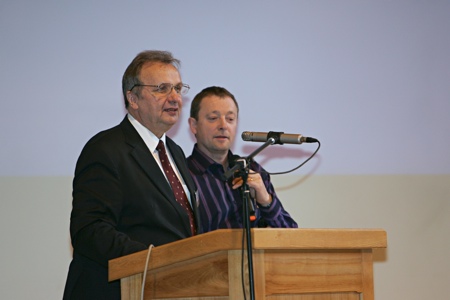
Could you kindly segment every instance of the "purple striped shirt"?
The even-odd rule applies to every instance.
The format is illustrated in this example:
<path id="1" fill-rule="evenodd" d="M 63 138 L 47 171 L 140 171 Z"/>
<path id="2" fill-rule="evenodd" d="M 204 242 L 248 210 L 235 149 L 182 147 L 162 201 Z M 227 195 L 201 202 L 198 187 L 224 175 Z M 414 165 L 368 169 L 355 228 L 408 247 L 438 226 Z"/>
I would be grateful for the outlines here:
<path id="1" fill-rule="evenodd" d="M 232 190 L 231 180 L 223 181 L 224 170 L 222 165 L 215 162 L 210 158 L 198 149 L 197 145 L 195 145 L 191 156 L 188 157 L 188 165 L 193 178 L 197 186 L 198 190 L 199 211 L 201 220 L 202 232 L 209 232 L 217 229 L 232 228 L 242 228 L 243 224 L 242 213 L 243 215 L 242 202 L 243 202 L 240 189 Z M 274 188 L 270 180 L 270 177 L 258 163 L 252 162 L 249 168 L 256 172 L 260 173 L 267 190 L 272 197 L 273 201 L 268 208 L 255 206 L 255 210 L 256 220 L 250 223 L 255 227 L 298 228 L 297 224 L 283 207 L 275 192 Z M 233 155 L 230 150 L 227 157 L 231 158 Z"/>

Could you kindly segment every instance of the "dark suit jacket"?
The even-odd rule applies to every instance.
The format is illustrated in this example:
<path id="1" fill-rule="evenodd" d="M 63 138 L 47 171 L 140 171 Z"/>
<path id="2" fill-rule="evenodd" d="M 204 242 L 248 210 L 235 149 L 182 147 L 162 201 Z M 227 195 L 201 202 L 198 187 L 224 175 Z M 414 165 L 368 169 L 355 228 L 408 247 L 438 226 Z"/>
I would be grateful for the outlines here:
<path id="1" fill-rule="evenodd" d="M 64 299 L 120 299 L 120 287 L 119 282 L 108 283 L 107 274 L 108 260 L 146 249 L 152 244 L 158 246 L 191 236 L 189 219 L 182 207 L 176 202 L 170 186 L 157 163 L 144 142 L 126 116 L 118 126 L 97 134 L 86 144 L 77 162 L 73 184 L 73 206 L 71 216 L 70 230 L 74 252 L 65 288 Z M 189 189 L 195 216 L 198 221 L 197 205 L 195 192 L 196 188 L 188 170 L 184 153 L 180 147 L 167 137 L 166 143 L 181 174 Z"/>

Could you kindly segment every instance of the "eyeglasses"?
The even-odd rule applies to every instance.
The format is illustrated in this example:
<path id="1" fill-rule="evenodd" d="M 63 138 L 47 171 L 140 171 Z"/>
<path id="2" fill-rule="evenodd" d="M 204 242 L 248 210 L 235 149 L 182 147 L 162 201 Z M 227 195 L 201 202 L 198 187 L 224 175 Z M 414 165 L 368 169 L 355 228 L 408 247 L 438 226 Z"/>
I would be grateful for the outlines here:
<path id="1" fill-rule="evenodd" d="M 134 87 L 141 86 L 145 86 L 152 87 L 156 88 L 152 91 L 166 95 L 167 94 L 171 93 L 172 89 L 174 89 L 176 93 L 181 95 L 185 95 L 189 92 L 190 86 L 186 84 L 179 84 L 175 85 L 168 83 L 162 83 L 158 85 L 155 85 L 136 84 L 129 90 L 132 91 Z"/>

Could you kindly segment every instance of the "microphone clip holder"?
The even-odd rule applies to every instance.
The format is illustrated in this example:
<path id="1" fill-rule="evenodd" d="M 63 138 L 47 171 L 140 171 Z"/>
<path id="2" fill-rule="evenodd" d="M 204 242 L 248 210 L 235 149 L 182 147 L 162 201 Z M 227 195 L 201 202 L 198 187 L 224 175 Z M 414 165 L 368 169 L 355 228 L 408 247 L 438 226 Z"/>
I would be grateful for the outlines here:
<path id="1" fill-rule="evenodd" d="M 234 166 L 223 175 L 226 181 L 237 173 L 242 178 L 243 182 L 241 187 L 243 202 L 243 212 L 244 228 L 246 237 L 247 247 L 248 268 L 250 300 L 255 300 L 254 284 L 253 263 L 252 253 L 253 249 L 252 242 L 250 217 L 253 213 L 254 218 L 254 208 L 252 200 L 250 196 L 249 187 L 247 182 L 249 171 L 249 164 L 257 154 L 270 145 L 275 144 L 277 140 L 280 145 L 280 136 L 283 132 L 274 132 L 270 132 L 267 141 L 253 152 L 246 158 L 237 158 Z"/>
<path id="2" fill-rule="evenodd" d="M 282 145 L 283 143 L 281 141 L 281 135 L 285 133 L 283 132 L 279 132 L 269 131 L 267 135 L 267 140 L 268 140 L 273 137 L 274 141 L 272 144 L 278 144 Z"/>

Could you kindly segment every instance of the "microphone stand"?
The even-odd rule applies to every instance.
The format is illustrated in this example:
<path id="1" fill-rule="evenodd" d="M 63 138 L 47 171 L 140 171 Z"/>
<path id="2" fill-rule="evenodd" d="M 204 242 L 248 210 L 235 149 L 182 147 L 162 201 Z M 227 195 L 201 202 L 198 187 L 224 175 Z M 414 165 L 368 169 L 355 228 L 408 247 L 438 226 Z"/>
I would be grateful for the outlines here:
<path id="1" fill-rule="evenodd" d="M 250 217 L 250 207 L 253 207 L 253 203 L 252 203 L 247 182 L 249 171 L 249 163 L 257 154 L 270 145 L 274 144 L 277 141 L 271 136 L 263 145 L 258 148 L 246 158 L 245 157 L 246 163 L 243 169 L 241 164 L 237 164 L 224 175 L 228 179 L 239 167 L 242 175 L 243 182 L 242 186 L 243 206 L 243 210 L 244 226 L 246 234 L 247 246 L 248 269 L 249 281 L 249 285 L 250 299 L 255 300 L 254 287 L 253 261 L 252 256 L 252 245 Z M 245 289 L 244 292 L 244 297 L 245 295 Z"/>

